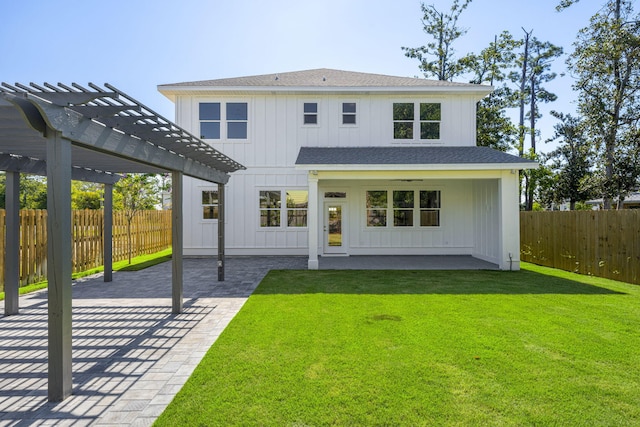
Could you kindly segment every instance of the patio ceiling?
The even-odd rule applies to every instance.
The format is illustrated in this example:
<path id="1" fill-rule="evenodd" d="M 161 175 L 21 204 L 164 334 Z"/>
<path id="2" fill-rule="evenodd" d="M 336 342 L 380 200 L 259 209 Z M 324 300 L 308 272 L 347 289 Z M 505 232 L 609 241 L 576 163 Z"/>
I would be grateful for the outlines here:
<path id="1" fill-rule="evenodd" d="M 109 84 L 105 84 L 103 88 L 91 83 L 86 88 L 74 83 L 70 87 L 60 83 L 56 86 L 46 83 L 42 86 L 2 83 L 0 90 L 0 163 L 1 169 L 29 173 L 42 174 L 42 162 L 37 168 L 38 161 L 46 161 L 47 128 L 61 132 L 62 137 L 72 142 L 72 165 L 74 169 L 74 179 L 102 181 L 116 173 L 162 173 L 170 171 L 180 171 L 185 175 L 213 182 L 224 184 L 229 180 L 229 173 L 245 168 L 196 137 Z"/>

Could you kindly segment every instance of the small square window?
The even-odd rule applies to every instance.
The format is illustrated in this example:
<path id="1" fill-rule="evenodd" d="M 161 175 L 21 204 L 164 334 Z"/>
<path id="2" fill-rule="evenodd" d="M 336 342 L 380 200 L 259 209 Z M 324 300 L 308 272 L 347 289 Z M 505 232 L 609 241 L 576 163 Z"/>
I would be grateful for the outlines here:
<path id="1" fill-rule="evenodd" d="M 343 103 L 342 106 L 342 115 L 343 119 L 342 123 L 345 124 L 356 124 L 356 103 Z"/>
<path id="2" fill-rule="evenodd" d="M 220 139 L 220 122 L 200 122 L 200 139 Z"/>
<path id="3" fill-rule="evenodd" d="M 218 191 L 212 190 L 203 190 L 202 193 L 202 201 L 203 215 L 203 219 L 218 219 L 218 211 L 219 207 L 218 196 Z"/>
<path id="4" fill-rule="evenodd" d="M 318 103 L 304 103 L 303 109 L 304 113 L 303 118 L 303 124 L 318 124 Z"/>

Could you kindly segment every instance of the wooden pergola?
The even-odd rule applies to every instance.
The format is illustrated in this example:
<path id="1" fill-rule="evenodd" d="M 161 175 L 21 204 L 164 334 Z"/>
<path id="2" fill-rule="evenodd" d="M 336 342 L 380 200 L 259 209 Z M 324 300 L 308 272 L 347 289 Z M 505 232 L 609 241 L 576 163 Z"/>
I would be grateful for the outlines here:
<path id="1" fill-rule="evenodd" d="M 179 314 L 183 309 L 182 224 L 182 181 L 184 175 L 216 183 L 219 187 L 219 206 L 218 279 L 224 281 L 224 187 L 231 173 L 246 168 L 109 84 L 100 87 L 90 83 L 87 88 L 74 83 L 70 87 L 62 84 L 27 85 L 2 83 L 0 87 L 0 170 L 6 171 L 6 193 L 5 316 L 19 313 L 19 186 L 21 173 L 47 176 L 47 212 L 48 348 L 48 396 L 50 401 L 61 401 L 72 393 L 71 337 L 72 333 L 71 208 L 71 180 L 83 180 L 105 184 L 104 206 L 105 210 L 104 234 L 105 282 L 112 279 L 111 241 L 112 231 L 112 189 L 123 173 L 172 173 L 172 311 Z"/>

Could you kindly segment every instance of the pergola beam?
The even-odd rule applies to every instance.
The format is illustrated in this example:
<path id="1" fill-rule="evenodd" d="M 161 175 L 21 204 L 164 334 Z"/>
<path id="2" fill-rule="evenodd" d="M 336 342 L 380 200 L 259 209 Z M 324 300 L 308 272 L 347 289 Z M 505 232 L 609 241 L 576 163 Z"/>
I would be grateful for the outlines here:
<path id="1" fill-rule="evenodd" d="M 47 175 L 46 161 L 20 156 L 5 154 L 0 154 L 0 170 L 11 172 L 22 173 L 43 176 Z M 122 177 L 118 175 L 110 173 L 102 172 L 85 168 L 73 167 L 71 172 L 73 180 L 109 184 L 113 185 Z"/>

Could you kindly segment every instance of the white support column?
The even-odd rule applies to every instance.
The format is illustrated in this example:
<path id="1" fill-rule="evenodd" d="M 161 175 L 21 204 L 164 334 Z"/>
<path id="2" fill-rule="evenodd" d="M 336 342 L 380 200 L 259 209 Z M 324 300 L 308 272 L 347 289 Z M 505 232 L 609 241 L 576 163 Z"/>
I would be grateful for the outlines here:
<path id="1" fill-rule="evenodd" d="M 313 270 L 317 270 L 319 267 L 318 254 L 318 242 L 319 220 L 318 184 L 318 180 L 317 173 L 309 172 L 308 177 L 308 234 L 308 242 L 309 250 L 308 269 Z"/>
<path id="2" fill-rule="evenodd" d="M 183 308 L 183 212 L 182 208 L 183 200 L 183 176 L 182 172 L 172 171 L 172 310 L 174 314 L 181 313 Z"/>
<path id="3" fill-rule="evenodd" d="M 502 270 L 513 270 L 515 271 L 520 269 L 520 228 L 519 221 L 520 217 L 519 206 L 519 171 L 506 171 L 501 172 L 501 178 L 499 182 L 500 218 L 501 230 L 500 228 L 499 257 L 499 268 Z"/>
<path id="4" fill-rule="evenodd" d="M 48 264 L 47 268 L 48 294 L 48 393 L 49 402 L 62 401 L 72 393 L 72 268 L 71 233 L 71 141 L 62 138 L 60 133 L 49 128 L 47 132 L 46 162 L 47 176 L 47 248 Z"/>
<path id="5" fill-rule="evenodd" d="M 19 258 L 20 244 L 19 240 L 20 232 L 20 204 L 19 195 L 20 173 L 6 171 L 6 191 L 5 196 L 6 218 L 6 239 L 4 259 L 5 270 L 4 281 L 5 303 L 5 315 L 19 314 Z"/>
<path id="6" fill-rule="evenodd" d="M 111 282 L 113 274 L 112 273 L 113 268 L 112 251 L 113 216 L 113 184 L 104 184 L 104 219 L 103 223 L 104 229 L 104 240 L 103 244 L 104 264 L 104 282 Z"/>

